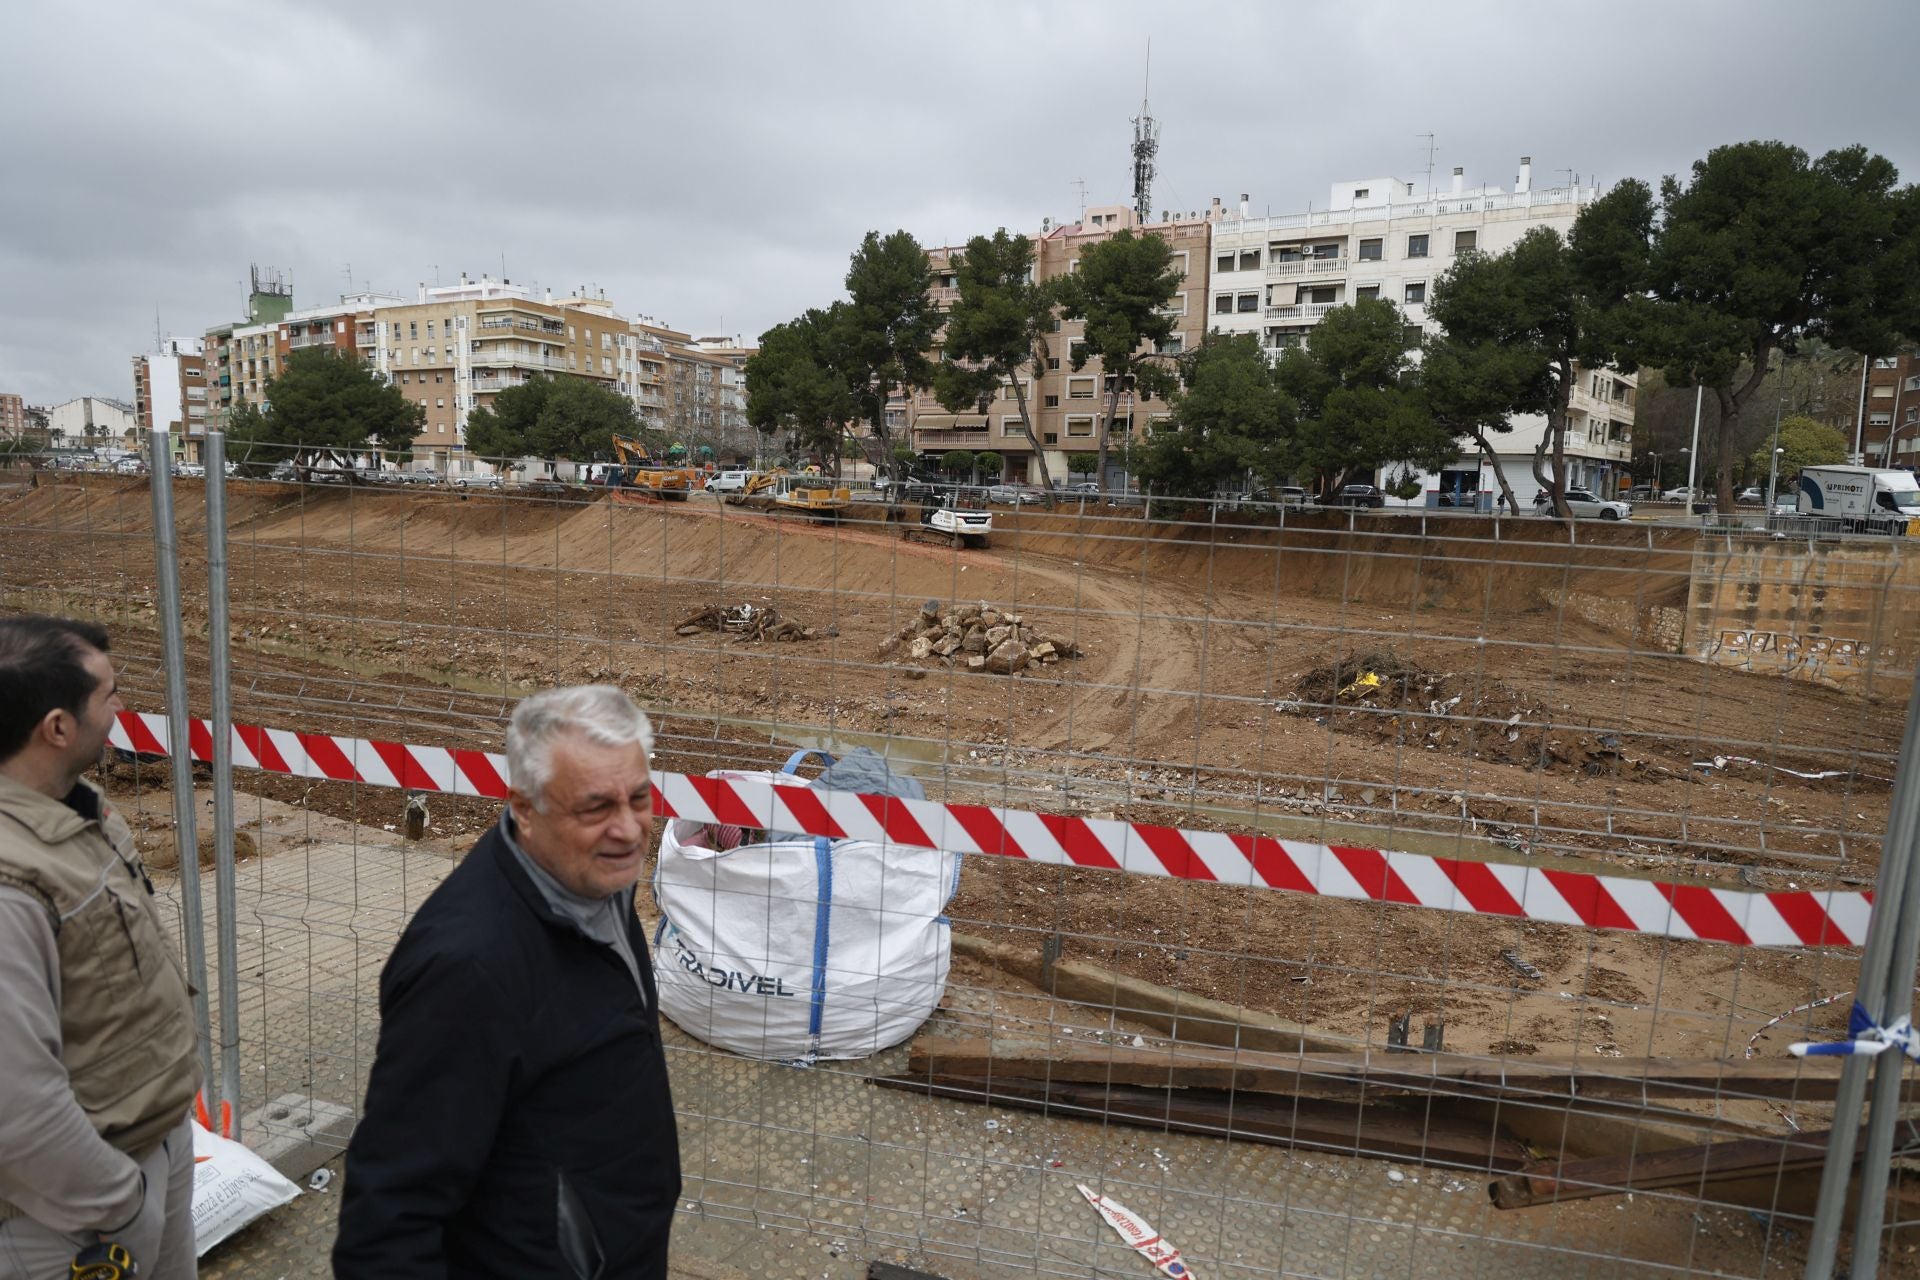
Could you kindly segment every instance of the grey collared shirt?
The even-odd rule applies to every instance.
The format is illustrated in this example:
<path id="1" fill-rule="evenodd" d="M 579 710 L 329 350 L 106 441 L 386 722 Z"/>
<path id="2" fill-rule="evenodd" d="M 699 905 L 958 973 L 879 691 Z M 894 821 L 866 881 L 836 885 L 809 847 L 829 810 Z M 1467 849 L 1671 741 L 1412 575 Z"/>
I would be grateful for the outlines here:
<path id="1" fill-rule="evenodd" d="M 630 888 L 605 898 L 595 899 L 576 894 L 562 885 L 520 846 L 510 811 L 502 811 L 500 822 L 503 839 L 552 911 L 575 926 L 588 938 L 611 948 L 628 969 L 645 1005 L 646 991 L 627 927 L 634 910 L 634 890 Z"/>

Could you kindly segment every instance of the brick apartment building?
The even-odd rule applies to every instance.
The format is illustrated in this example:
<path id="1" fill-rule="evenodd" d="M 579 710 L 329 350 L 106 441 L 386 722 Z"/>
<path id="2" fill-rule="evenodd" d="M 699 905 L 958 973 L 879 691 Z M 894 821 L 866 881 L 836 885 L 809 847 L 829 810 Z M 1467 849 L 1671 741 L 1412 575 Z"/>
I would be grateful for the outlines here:
<path id="1" fill-rule="evenodd" d="M 165 340 L 158 352 L 133 356 L 134 412 L 138 427 L 143 431 L 168 430 L 173 456 L 189 461 L 201 460 L 209 410 L 203 339 L 178 337 Z"/>
<path id="2" fill-rule="evenodd" d="M 25 438 L 27 430 L 26 407 L 22 396 L 11 393 L 0 393 L 0 441 L 19 441 Z"/>
<path id="3" fill-rule="evenodd" d="M 1859 448 L 1867 465 L 1886 465 L 1911 469 L 1920 465 L 1920 351 L 1910 351 L 1891 357 L 1874 359 L 1867 370 Z"/>

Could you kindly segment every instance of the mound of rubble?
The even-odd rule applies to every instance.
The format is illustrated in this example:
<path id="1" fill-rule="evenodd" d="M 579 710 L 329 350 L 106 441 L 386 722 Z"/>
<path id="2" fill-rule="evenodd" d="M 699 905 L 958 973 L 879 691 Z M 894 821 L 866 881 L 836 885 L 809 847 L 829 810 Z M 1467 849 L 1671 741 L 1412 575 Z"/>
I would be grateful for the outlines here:
<path id="1" fill-rule="evenodd" d="M 733 607 L 707 605 L 681 621 L 675 628 L 675 635 L 686 637 L 706 632 L 719 632 L 731 635 L 736 643 L 808 641 L 838 635 L 837 628 L 831 626 L 823 628 L 809 627 L 791 619 L 785 619 L 772 607 L 744 603 Z"/>
<path id="2" fill-rule="evenodd" d="M 1433 672 L 1387 649 L 1353 654 L 1306 672 L 1296 680 L 1292 697 L 1275 705 L 1278 710 L 1307 717 L 1341 731 L 1365 735 L 1415 749 L 1428 749 L 1544 770 L 1567 769 L 1592 775 L 1635 769 L 1643 762 L 1625 754 L 1617 734 L 1568 723 L 1535 698 L 1474 673 Z"/>
<path id="3" fill-rule="evenodd" d="M 913 619 L 879 644 L 879 658 L 928 664 L 937 663 L 976 672 L 1011 675 L 1031 666 L 1047 666 L 1084 655 L 1081 647 L 1072 640 L 1046 633 L 1027 621 L 1024 614 L 1000 610 L 984 601 L 944 610 L 937 601 L 928 600 Z"/>

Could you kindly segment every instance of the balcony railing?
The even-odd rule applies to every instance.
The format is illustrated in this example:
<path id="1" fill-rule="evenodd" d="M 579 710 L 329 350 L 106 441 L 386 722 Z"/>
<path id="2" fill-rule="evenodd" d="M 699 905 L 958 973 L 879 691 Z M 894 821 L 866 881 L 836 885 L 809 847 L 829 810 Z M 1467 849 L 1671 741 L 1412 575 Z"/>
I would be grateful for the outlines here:
<path id="1" fill-rule="evenodd" d="M 1265 316 L 1269 319 L 1317 319 L 1323 317 L 1333 308 L 1342 304 L 1337 303 L 1291 304 L 1265 307 Z"/>
<path id="2" fill-rule="evenodd" d="M 566 361 L 560 357 L 534 353 L 524 350 L 514 350 L 501 347 L 490 347 L 474 353 L 469 357 L 474 365 L 507 366 L 521 366 L 538 368 L 567 369 Z"/>
<path id="3" fill-rule="evenodd" d="M 977 447 L 989 443 L 989 431 L 983 426 L 975 429 L 926 428 L 914 427 L 914 443 L 920 447 Z"/>
<path id="4" fill-rule="evenodd" d="M 1267 275 L 1274 278 L 1312 274 L 1345 273 L 1349 260 L 1343 257 L 1302 259 L 1269 263 Z"/>
<path id="5" fill-rule="evenodd" d="M 330 346 L 334 345 L 334 335 L 330 332 L 316 334 L 302 334 L 293 336 L 289 341 L 289 349 L 295 349 L 322 345 Z"/>

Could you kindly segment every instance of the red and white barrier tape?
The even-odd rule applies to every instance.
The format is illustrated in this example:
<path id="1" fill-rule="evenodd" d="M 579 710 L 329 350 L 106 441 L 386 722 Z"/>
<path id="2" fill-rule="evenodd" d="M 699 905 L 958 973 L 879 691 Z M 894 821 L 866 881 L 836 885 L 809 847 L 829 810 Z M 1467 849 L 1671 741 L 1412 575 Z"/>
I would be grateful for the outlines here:
<path id="1" fill-rule="evenodd" d="M 1872 895 L 1854 891 L 1742 891 L 1249 835 L 1220 833 L 975 805 L 814 790 L 804 786 L 655 772 L 655 810 L 661 816 L 959 852 L 1004 855 L 1033 861 L 1318 895 L 1757 947 L 1861 945 L 1866 937 Z M 235 725 L 232 748 L 234 765 L 300 777 L 499 799 L 508 793 L 504 755 Z M 121 749 L 156 755 L 169 754 L 166 717 L 123 711 L 110 741 Z M 211 760 L 209 722 L 192 720 L 188 729 L 193 759 Z"/>

